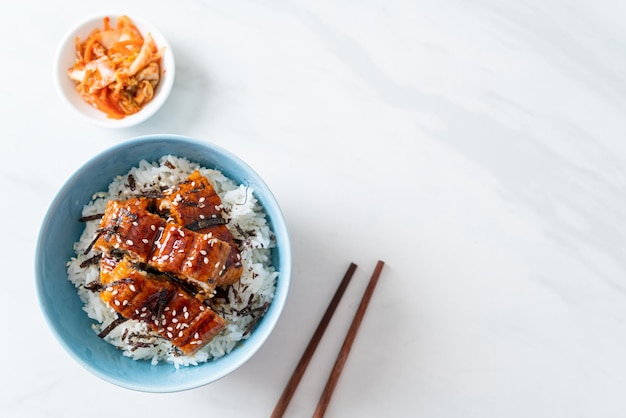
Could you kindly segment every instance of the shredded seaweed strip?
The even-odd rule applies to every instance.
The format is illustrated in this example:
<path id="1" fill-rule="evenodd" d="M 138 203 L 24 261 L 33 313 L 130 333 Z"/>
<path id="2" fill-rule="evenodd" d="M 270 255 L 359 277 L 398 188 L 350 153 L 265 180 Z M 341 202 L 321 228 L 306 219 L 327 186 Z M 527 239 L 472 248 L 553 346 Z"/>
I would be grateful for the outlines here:
<path id="1" fill-rule="evenodd" d="M 245 192 L 245 197 L 243 202 L 241 203 L 234 203 L 233 206 L 239 206 L 244 205 L 247 203 L 248 199 L 248 192 L 250 188 L 249 182 L 248 184 L 246 181 Z"/>
<path id="2" fill-rule="evenodd" d="M 94 236 L 93 240 L 90 243 L 84 251 L 83 254 L 85 255 L 89 253 L 92 249 L 96 242 L 99 238 L 105 231 L 104 229 L 99 229 Z"/>
<path id="3" fill-rule="evenodd" d="M 161 191 L 151 190 L 147 191 L 143 191 L 134 195 L 136 197 L 140 198 L 155 199 L 162 198 L 166 195 Z"/>
<path id="4" fill-rule="evenodd" d="M 98 337 L 103 338 L 107 336 L 111 331 L 121 324 L 127 321 L 128 319 L 122 316 L 118 316 L 116 319 L 103 330 L 98 334 Z"/>
<path id="5" fill-rule="evenodd" d="M 98 280 L 96 280 L 84 285 L 83 287 L 88 290 L 94 292 L 98 292 L 102 290 L 103 286 L 103 284 Z"/>
<path id="6" fill-rule="evenodd" d="M 246 336 L 250 334 L 256 325 L 262 318 L 266 312 L 269 307 L 269 303 L 267 302 L 260 306 L 254 309 L 248 309 L 249 314 L 251 315 L 253 319 L 248 325 L 244 331 L 243 335 Z"/>
<path id="7" fill-rule="evenodd" d="M 85 255 L 89 253 L 92 249 L 98 239 L 104 234 L 104 238 L 106 241 L 110 240 L 112 235 L 116 232 L 118 225 L 111 227 L 107 227 L 98 229 L 94 235 L 93 239 L 87 247 L 84 252 Z M 119 221 L 122 219 L 118 219 L 118 223 Z"/>
<path id="8" fill-rule="evenodd" d="M 220 217 L 214 217 L 216 218 L 201 219 L 192 223 L 185 225 L 186 228 L 194 231 L 217 225 L 223 225 L 227 223 L 225 219 Z"/>
<path id="9" fill-rule="evenodd" d="M 101 257 L 101 254 L 97 254 L 85 260 L 78 266 L 81 268 L 85 268 L 91 265 L 93 265 L 97 264 Z"/>
<path id="10" fill-rule="evenodd" d="M 136 184 L 135 177 L 131 174 L 129 174 L 128 177 L 128 185 L 129 187 L 133 192 L 136 188 Z"/>
<path id="11" fill-rule="evenodd" d="M 86 222 L 100 219 L 102 218 L 104 214 L 98 213 L 100 214 L 96 214 L 85 216 L 83 216 L 79 218 L 79 222 Z"/>

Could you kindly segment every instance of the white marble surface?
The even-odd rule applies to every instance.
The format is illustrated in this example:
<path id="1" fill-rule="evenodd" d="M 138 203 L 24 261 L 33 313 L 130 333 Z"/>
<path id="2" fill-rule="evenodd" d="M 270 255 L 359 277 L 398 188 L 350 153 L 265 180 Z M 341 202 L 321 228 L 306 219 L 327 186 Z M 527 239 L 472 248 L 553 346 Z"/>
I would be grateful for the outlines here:
<path id="1" fill-rule="evenodd" d="M 288 417 L 310 417 L 376 260 L 386 261 L 385 268 L 329 408 L 328 417 L 623 417 L 626 410 L 626 194 L 626 3 L 617 0 L 433 1 L 174 1 L 45 2 L 28 0 L 0 3 L 0 111 L 3 153 L 0 174 L 3 189 L 1 254 L 2 290 L 0 309 L 2 320 L 0 417 L 169 416 L 268 417 L 349 261 L 360 267 L 287 412 Z M 292 235 L 295 267 L 289 301 L 279 325 L 261 351 L 241 369 L 214 384 L 177 394 L 155 395 L 124 390 L 92 376 L 64 352 L 44 323 L 34 289 L 33 255 L 39 224 L 55 192 L 80 164 L 99 151 L 136 135 L 171 132 L 216 142 L 243 157 L 267 180 L 284 210 Z M 103 8 L 138 15 L 158 25 L 170 40 L 177 60 L 177 77 L 171 98 L 154 118 L 132 129 L 109 130 L 88 125 L 65 108 L 52 87 L 52 65 L 55 48 L 70 26 Z"/>

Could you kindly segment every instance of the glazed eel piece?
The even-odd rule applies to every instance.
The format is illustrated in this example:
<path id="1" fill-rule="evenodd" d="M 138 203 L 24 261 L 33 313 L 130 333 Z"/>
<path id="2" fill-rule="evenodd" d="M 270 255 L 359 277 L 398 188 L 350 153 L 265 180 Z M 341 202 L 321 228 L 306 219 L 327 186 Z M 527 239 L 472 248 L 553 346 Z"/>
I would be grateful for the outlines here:
<path id="1" fill-rule="evenodd" d="M 227 325 L 224 319 L 176 283 L 161 275 L 150 273 L 142 269 L 126 256 L 120 259 L 104 255 L 100 261 L 100 279 L 102 286 L 100 298 L 124 318 L 133 319 L 145 322 L 151 329 L 170 341 L 185 354 L 193 354 L 215 337 Z"/>
<path id="2" fill-rule="evenodd" d="M 221 199 L 208 179 L 196 169 L 185 181 L 170 189 L 164 191 L 164 196 L 156 200 L 158 211 L 171 217 L 177 223 L 198 233 L 207 234 L 230 245 L 230 251 L 226 260 L 225 269 L 220 274 L 220 284 L 232 284 L 239 280 L 243 270 L 239 250 L 232 234 L 226 225 L 223 215 Z"/>
<path id="3" fill-rule="evenodd" d="M 226 270 L 227 260 L 231 252 L 231 247 L 228 243 L 213 237 L 209 234 L 203 234 L 190 230 L 148 211 L 148 203 L 142 198 L 133 198 L 125 201 L 109 201 L 100 224 L 100 234 L 95 243 L 93 248 L 100 251 L 105 255 L 114 252 L 126 254 L 137 263 L 143 263 L 161 272 L 171 274 L 195 287 L 206 296 L 211 297 L 216 287 L 227 283 L 223 278 L 223 274 Z"/>

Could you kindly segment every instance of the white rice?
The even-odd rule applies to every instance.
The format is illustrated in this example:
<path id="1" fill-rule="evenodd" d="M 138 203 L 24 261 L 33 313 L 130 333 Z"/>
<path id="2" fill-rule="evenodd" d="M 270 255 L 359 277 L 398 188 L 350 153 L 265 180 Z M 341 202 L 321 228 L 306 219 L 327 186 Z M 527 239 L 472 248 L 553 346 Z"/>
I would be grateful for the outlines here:
<path id="1" fill-rule="evenodd" d="M 235 239 L 241 241 L 240 249 L 243 271 L 240 281 L 227 289 L 228 298 L 213 298 L 213 307 L 227 322 L 225 329 L 198 352 L 190 356 L 182 355 L 171 343 L 152 331 L 142 321 L 128 320 L 112 330 L 104 339 L 121 350 L 123 354 L 136 360 L 149 360 L 154 364 L 163 361 L 179 366 L 193 365 L 223 356 L 233 350 L 239 342 L 247 338 L 255 324 L 265 312 L 273 299 L 278 272 L 271 266 L 270 250 L 274 245 L 274 238 L 263 211 L 250 187 L 236 184 L 219 171 L 205 168 L 184 158 L 167 155 L 154 162 L 142 161 L 127 173 L 116 177 L 109 185 L 108 190 L 96 193 L 90 202 L 83 207 L 82 216 L 104 213 L 107 201 L 111 199 L 122 200 L 142 192 L 157 191 L 163 186 L 172 186 L 183 181 L 196 169 L 209 179 L 222 200 L 223 211 L 229 228 Z M 83 310 L 96 322 L 91 326 L 97 335 L 116 319 L 117 313 L 100 299 L 99 292 L 88 290 L 83 286 L 99 279 L 99 266 L 94 264 L 81 269 L 80 264 L 97 253 L 92 251 L 84 254 L 99 228 L 100 220 L 86 222 L 85 230 L 74 246 L 75 255 L 68 263 L 68 278 L 75 286 L 84 305 Z M 131 190 L 128 179 L 131 173 L 135 180 L 135 191 Z"/>

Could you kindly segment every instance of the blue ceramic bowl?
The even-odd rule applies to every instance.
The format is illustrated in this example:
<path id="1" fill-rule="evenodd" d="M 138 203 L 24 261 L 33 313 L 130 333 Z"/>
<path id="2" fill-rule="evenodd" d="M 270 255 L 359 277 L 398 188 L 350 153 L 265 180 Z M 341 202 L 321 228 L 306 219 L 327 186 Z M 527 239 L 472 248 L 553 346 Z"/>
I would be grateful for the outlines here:
<path id="1" fill-rule="evenodd" d="M 229 152 L 212 144 L 178 136 L 168 135 L 153 135 L 130 140 L 101 153 L 82 166 L 64 185 L 54 198 L 43 221 L 38 238 L 35 261 L 36 285 L 41 308 L 52 330 L 62 345 L 81 365 L 100 378 L 122 387 L 145 392 L 176 392 L 201 386 L 216 381 L 237 369 L 253 356 L 267 339 L 275 326 L 286 302 L 291 274 L 291 248 L 285 221 L 276 200 L 262 179 L 245 163 Z M 161 363 L 154 366 L 148 361 L 136 361 L 122 355 L 121 351 L 100 339 L 91 329 L 92 322 L 82 309 L 82 304 L 73 285 L 67 280 L 66 263 L 73 254 L 73 243 L 78 240 L 84 227 L 78 221 L 83 207 L 96 191 L 105 190 L 114 177 L 124 173 L 144 159 L 153 161 L 166 154 L 185 157 L 206 167 L 218 169 L 238 183 L 250 184 L 258 200 L 265 210 L 277 243 L 272 253 L 273 264 L 279 272 L 275 297 L 267 312 L 247 340 L 223 357 L 195 366 L 176 368 L 171 364 Z"/>

